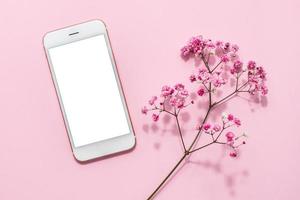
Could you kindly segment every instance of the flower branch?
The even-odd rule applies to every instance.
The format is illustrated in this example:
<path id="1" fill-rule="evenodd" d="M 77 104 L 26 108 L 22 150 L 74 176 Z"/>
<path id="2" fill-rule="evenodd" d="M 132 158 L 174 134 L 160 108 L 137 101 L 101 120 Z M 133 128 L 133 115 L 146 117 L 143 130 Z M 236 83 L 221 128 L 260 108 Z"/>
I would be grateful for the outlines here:
<path id="1" fill-rule="evenodd" d="M 189 78 L 190 82 L 200 85 L 197 93 L 201 98 L 207 94 L 208 98 L 208 104 L 206 113 L 198 128 L 197 132 L 190 145 L 185 143 L 180 122 L 178 118 L 180 111 L 195 103 L 193 100 L 189 100 L 190 94 L 183 84 L 179 83 L 173 87 L 166 85 L 162 87 L 161 92 L 159 96 L 153 96 L 148 102 L 149 106 L 144 106 L 141 113 L 146 114 L 152 111 L 152 121 L 157 122 L 161 113 L 165 113 L 174 116 L 180 138 L 184 151 L 181 157 L 163 180 L 147 199 L 153 199 L 155 196 L 186 157 L 205 148 L 214 144 L 223 145 L 230 147 L 229 157 L 237 157 L 239 147 L 247 143 L 244 140 L 238 144 L 235 144 L 247 136 L 244 134 L 238 136 L 228 129 L 232 127 L 239 127 L 241 123 L 240 119 L 231 114 L 222 114 L 222 125 L 208 123 L 209 115 L 214 108 L 235 96 L 239 93 L 247 93 L 251 95 L 257 94 L 264 95 L 268 94 L 268 89 L 265 84 L 266 80 L 266 73 L 262 67 L 257 65 L 255 61 L 249 61 L 245 69 L 243 62 L 239 58 L 238 52 L 239 47 L 236 45 L 219 41 L 214 42 L 211 40 L 204 39 L 200 36 L 192 38 L 181 50 L 181 55 L 185 60 L 193 57 L 197 59 L 201 59 L 205 67 L 200 67 L 196 73 L 192 74 Z M 223 86 L 227 84 L 229 79 L 226 75 L 225 65 L 230 68 L 230 73 L 236 82 L 232 92 L 218 100 L 214 101 L 213 96 L 216 90 L 220 90 Z M 211 142 L 196 148 L 198 141 L 203 134 L 211 137 Z M 210 66 L 210 61 L 211 57 L 218 61 L 214 67 Z M 246 76 L 246 81 L 241 81 L 242 76 Z M 225 142 L 220 140 L 223 135 L 226 139 Z"/>

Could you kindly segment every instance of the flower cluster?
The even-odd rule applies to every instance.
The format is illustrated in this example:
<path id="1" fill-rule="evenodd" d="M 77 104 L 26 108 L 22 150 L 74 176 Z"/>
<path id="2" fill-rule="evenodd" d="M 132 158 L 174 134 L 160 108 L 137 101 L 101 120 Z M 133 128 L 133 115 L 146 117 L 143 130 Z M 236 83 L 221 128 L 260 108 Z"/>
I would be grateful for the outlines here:
<path id="1" fill-rule="evenodd" d="M 241 124 L 241 123 L 240 119 L 236 117 L 232 114 L 228 114 L 224 113 L 222 115 L 222 120 L 225 125 L 230 126 L 236 125 L 238 128 Z"/>
<path id="2" fill-rule="evenodd" d="M 172 114 L 176 115 L 179 110 L 195 102 L 191 101 L 187 103 L 187 98 L 189 97 L 189 93 L 187 89 L 186 91 L 184 84 L 178 83 L 173 87 L 166 85 L 162 87 L 160 96 L 159 97 L 155 96 L 151 97 L 151 98 L 148 102 L 149 106 L 144 106 L 141 111 L 143 114 L 147 114 L 149 110 L 150 111 L 155 111 L 152 115 L 152 120 L 156 122 L 160 119 L 159 118 L 160 113 L 164 112 L 168 112 Z"/>
<path id="3" fill-rule="evenodd" d="M 213 135 L 218 132 L 221 131 L 221 126 L 219 124 L 215 124 L 213 125 L 209 123 L 205 123 L 204 125 L 203 123 L 203 128 L 204 132 L 208 134 Z"/>
<path id="4" fill-rule="evenodd" d="M 192 37 L 188 43 L 188 44 L 184 46 L 181 50 L 181 54 L 183 58 L 188 58 L 193 55 L 197 55 L 196 56 L 200 55 L 203 51 L 203 50 L 209 46 L 214 46 L 209 40 L 205 40 L 201 37 L 203 36 L 195 36 L 197 37 Z"/>
<path id="5" fill-rule="evenodd" d="M 218 88 L 227 83 L 227 81 L 223 76 L 224 74 L 223 67 L 221 67 L 218 69 L 211 73 L 205 68 L 201 68 L 199 69 L 197 74 L 192 74 L 189 79 L 190 79 L 191 82 L 197 82 L 201 84 L 201 85 L 197 92 L 199 96 L 203 96 L 204 94 L 208 92 L 207 83 L 211 83 L 213 87 Z"/>
<path id="6" fill-rule="evenodd" d="M 234 61 L 232 66 L 230 70 L 231 74 L 238 74 L 242 72 L 243 70 L 243 63 L 239 60 L 235 60 L 237 61 Z"/>
<path id="7" fill-rule="evenodd" d="M 228 43 L 230 42 L 223 43 L 225 42 L 219 41 L 214 42 L 210 39 L 205 39 L 201 36 L 196 36 L 191 38 L 188 42 L 181 50 L 181 55 L 184 59 L 188 59 L 193 56 L 197 56 L 196 57 L 200 55 L 204 56 L 212 53 L 216 55 L 217 57 L 221 58 L 222 62 L 228 62 L 229 60 L 234 61 L 238 59 L 238 57 L 237 53 L 239 49 L 238 45 L 232 44 Z"/>
<path id="8" fill-rule="evenodd" d="M 227 131 L 227 132 L 225 135 L 226 139 L 226 143 L 231 149 L 231 151 L 229 155 L 232 157 L 237 157 L 238 155 L 238 148 L 242 145 L 247 143 L 244 141 L 241 143 L 237 145 L 236 144 L 240 138 L 245 137 L 247 136 L 244 134 L 237 136 L 231 131 Z M 222 119 L 223 123 L 223 130 L 233 126 L 239 127 L 241 124 L 241 123 L 240 119 L 231 114 L 229 114 L 223 113 Z"/>
<path id="9" fill-rule="evenodd" d="M 229 76 L 225 76 L 226 71 L 225 66 L 229 68 L 230 73 L 235 79 L 236 77 L 237 85 L 238 87 L 240 78 L 245 71 L 248 76 L 246 83 L 242 84 L 240 91 L 247 92 L 250 94 L 255 94 L 260 93 L 261 95 L 265 95 L 268 93 L 268 89 L 265 83 L 266 81 L 266 72 L 262 66 L 257 67 L 255 61 L 249 61 L 246 68 L 243 63 L 240 59 L 238 54 L 239 48 L 237 45 L 228 42 L 218 41 L 214 42 L 209 39 L 205 39 L 201 36 L 197 36 L 191 38 L 188 42 L 181 50 L 181 55 L 184 59 L 188 59 L 192 57 L 198 57 L 202 59 L 205 66 L 200 67 L 196 74 L 192 74 L 190 77 L 190 81 L 200 83 L 200 87 L 197 92 L 201 96 L 208 92 L 207 84 L 211 84 L 211 87 L 218 88 L 225 84 L 229 82 Z M 210 59 L 214 59 L 216 64 L 214 66 L 210 66 Z"/>
<path id="10" fill-rule="evenodd" d="M 242 143 L 237 145 L 235 144 L 238 140 L 239 139 L 245 136 L 245 134 L 242 135 L 237 137 L 232 131 L 227 131 L 228 129 L 229 128 L 233 126 L 238 127 L 242 124 L 241 123 L 240 119 L 231 114 L 226 114 L 224 113 L 222 117 L 222 121 L 223 125 L 221 126 L 218 124 L 204 123 L 202 128 L 203 132 L 209 135 L 211 135 L 213 142 L 215 142 L 221 144 L 225 144 L 230 147 L 231 150 L 229 154 L 232 157 L 237 157 L 238 155 L 238 148 L 242 145 L 247 143 L 243 140 Z M 219 139 L 222 134 L 225 133 L 225 129 L 226 131 L 225 138 L 226 136 L 226 142 L 220 142 Z"/>
<path id="11" fill-rule="evenodd" d="M 225 85 L 227 82 L 228 81 L 224 79 L 222 75 L 223 75 L 223 68 L 221 68 L 212 73 L 212 85 L 217 88 L 223 86 L 221 85 Z"/>

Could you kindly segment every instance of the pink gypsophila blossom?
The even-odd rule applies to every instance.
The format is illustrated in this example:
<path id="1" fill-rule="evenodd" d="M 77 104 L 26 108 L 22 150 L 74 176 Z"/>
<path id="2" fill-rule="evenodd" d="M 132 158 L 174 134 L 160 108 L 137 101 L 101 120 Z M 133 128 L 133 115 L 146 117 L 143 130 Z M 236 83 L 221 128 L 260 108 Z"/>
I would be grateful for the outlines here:
<path id="1" fill-rule="evenodd" d="M 231 73 L 233 74 L 237 74 L 241 72 L 242 72 L 243 63 L 241 61 L 237 60 L 236 60 L 233 65 L 231 69 L 230 70 Z"/>
<path id="2" fill-rule="evenodd" d="M 239 60 L 239 55 L 236 53 L 232 52 L 230 53 L 229 54 L 230 60 L 231 62 L 235 62 L 235 61 Z"/>
<path id="3" fill-rule="evenodd" d="M 237 152 L 235 151 L 233 151 L 229 153 L 230 157 L 237 157 Z"/>
<path id="4" fill-rule="evenodd" d="M 222 73 L 221 69 L 220 71 L 215 72 L 212 77 L 212 82 L 215 87 L 221 87 L 221 86 L 226 84 L 226 80 L 223 78 L 221 74 L 222 74 Z"/>
<path id="5" fill-rule="evenodd" d="M 221 130 L 221 126 L 216 124 L 216 125 L 213 126 L 213 130 L 216 132 L 219 132 Z"/>
<path id="6" fill-rule="evenodd" d="M 150 106 L 151 104 L 151 106 L 154 105 L 156 100 L 157 100 L 157 96 L 153 96 L 148 102 Z"/>
<path id="7" fill-rule="evenodd" d="M 240 126 L 241 124 L 241 123 L 240 119 L 236 118 L 234 118 L 234 123 L 236 126 Z"/>
<path id="8" fill-rule="evenodd" d="M 148 102 L 151 107 L 151 110 L 157 110 L 161 112 L 166 110 L 166 106 L 171 106 L 177 109 L 181 109 L 187 106 L 186 104 L 185 106 L 186 100 L 189 96 L 189 92 L 186 90 L 184 85 L 180 83 L 178 83 L 173 87 L 166 85 L 162 87 L 160 96 L 162 97 L 162 98 L 159 104 L 157 105 L 154 103 L 158 100 L 158 96 L 153 96 Z M 142 109 L 142 113 L 146 114 L 146 113 L 150 110 L 145 107 L 143 108 Z M 158 120 L 157 114 L 152 116 L 153 120 L 156 121 Z M 192 100 L 189 105 L 194 103 Z"/>
<path id="9" fill-rule="evenodd" d="M 175 86 L 175 90 L 180 91 L 184 90 L 185 86 L 181 83 L 177 83 Z"/>
<path id="10" fill-rule="evenodd" d="M 197 80 L 195 75 L 191 75 L 190 78 L 189 78 L 191 82 L 195 82 Z"/>
<path id="11" fill-rule="evenodd" d="M 177 108 L 183 108 L 184 106 L 185 100 L 183 99 L 178 99 L 176 104 Z"/>
<path id="12" fill-rule="evenodd" d="M 227 117 L 228 120 L 230 121 L 234 120 L 234 116 L 232 114 L 228 114 Z"/>
<path id="13" fill-rule="evenodd" d="M 206 132 L 207 131 L 211 128 L 211 124 L 207 123 L 206 122 L 203 126 L 203 128 Z"/>
<path id="14" fill-rule="evenodd" d="M 179 95 L 183 97 L 188 97 L 189 96 L 189 92 L 186 90 L 182 90 L 178 92 Z"/>
<path id="15" fill-rule="evenodd" d="M 234 44 L 232 46 L 232 50 L 235 54 L 239 49 L 238 45 Z"/>
<path id="16" fill-rule="evenodd" d="M 176 106 L 177 104 L 177 98 L 175 97 L 171 97 L 169 100 L 169 104 L 172 106 Z"/>
<path id="17" fill-rule="evenodd" d="M 199 91 L 198 89 L 197 93 L 199 96 L 203 96 L 205 93 L 205 89 L 201 87 L 200 89 L 199 87 Z"/>
<path id="18" fill-rule="evenodd" d="M 172 87 L 165 85 L 164 87 L 163 85 L 161 92 L 161 96 L 166 97 L 167 97 L 173 94 L 174 93 L 174 89 Z"/>
<path id="19" fill-rule="evenodd" d="M 152 115 L 152 119 L 155 123 L 156 122 L 159 120 L 159 115 L 154 113 Z"/>
<path id="20" fill-rule="evenodd" d="M 225 63 L 229 62 L 230 60 L 228 56 L 226 55 L 222 55 L 221 57 L 221 61 Z"/>
<path id="21" fill-rule="evenodd" d="M 256 67 L 256 62 L 254 61 L 249 61 L 247 66 L 248 70 L 254 70 Z"/>
<path id="22" fill-rule="evenodd" d="M 148 110 L 145 105 L 143 108 L 142 106 L 141 112 L 146 115 L 148 111 Z"/>
<path id="23" fill-rule="evenodd" d="M 227 140 L 227 142 L 229 142 L 233 141 L 233 140 L 235 136 L 236 135 L 232 132 L 227 132 L 225 136 L 226 136 Z"/>
<path id="24" fill-rule="evenodd" d="M 211 74 L 209 73 L 207 69 L 203 68 L 202 68 L 200 69 L 199 69 L 197 77 L 197 79 L 203 83 L 204 83 L 204 84 L 209 82 L 211 78 Z"/>
<path id="25" fill-rule="evenodd" d="M 197 37 L 192 37 L 186 46 L 184 46 L 181 50 L 181 55 L 182 57 L 187 59 L 192 55 L 199 55 L 205 47 L 206 45 L 202 37 L 203 36 L 195 36 Z"/>

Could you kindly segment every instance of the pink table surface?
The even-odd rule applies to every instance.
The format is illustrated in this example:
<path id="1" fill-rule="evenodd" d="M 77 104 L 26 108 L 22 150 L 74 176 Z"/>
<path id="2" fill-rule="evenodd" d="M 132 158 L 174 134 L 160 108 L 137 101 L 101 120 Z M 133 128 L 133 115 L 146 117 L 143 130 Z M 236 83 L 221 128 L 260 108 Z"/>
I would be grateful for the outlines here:
<path id="1" fill-rule="evenodd" d="M 234 199 L 251 200 L 255 199 L 290 200 L 298 200 L 300 195 L 300 156 L 299 113 L 300 109 L 299 96 L 300 85 L 299 36 L 300 3 L 296 0 L 250 1 L 229 0 L 225 1 L 161 1 L 157 0 L 147 1 L 138 0 L 132 1 L 98 0 L 88 1 L 54 0 L 50 1 L 2 0 L 0 6 L 0 70 L 0 196 L 0 200 L 31 199 L 73 199 L 125 199 L 136 200 L 145 199 L 181 156 L 180 142 L 177 136 L 172 134 L 173 122 L 153 124 L 146 118 L 140 114 L 140 108 L 151 96 L 159 91 L 162 84 L 172 84 L 180 80 L 187 84 L 187 77 L 193 71 L 192 62 L 183 62 L 179 56 L 179 50 L 190 36 L 199 34 L 216 39 L 231 41 L 240 45 L 243 59 L 254 59 L 263 64 L 268 72 L 270 93 L 261 104 L 249 103 L 242 99 L 235 99 L 227 105 L 226 109 L 239 115 L 243 122 L 242 129 L 251 135 L 238 160 L 233 160 L 221 154 L 220 148 L 212 147 L 192 157 L 194 162 L 184 166 L 156 198 L 161 200 L 176 199 L 201 199 L 220 200 Z M 42 44 L 42 37 L 47 31 L 96 18 L 103 19 L 107 24 L 137 137 L 137 147 L 130 153 L 83 165 L 76 162 L 72 156 L 49 71 Z M 191 128 L 184 125 L 186 132 L 185 136 L 188 140 Z"/>

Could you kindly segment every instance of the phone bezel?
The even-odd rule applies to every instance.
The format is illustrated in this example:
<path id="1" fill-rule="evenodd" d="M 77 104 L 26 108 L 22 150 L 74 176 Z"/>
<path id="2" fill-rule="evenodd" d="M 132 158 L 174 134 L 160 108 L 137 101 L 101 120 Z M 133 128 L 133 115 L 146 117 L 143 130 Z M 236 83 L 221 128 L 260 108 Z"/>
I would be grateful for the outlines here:
<path id="1" fill-rule="evenodd" d="M 72 150 L 75 159 L 82 162 L 124 151 L 132 149 L 135 145 L 136 141 L 132 124 L 126 101 L 119 76 L 115 61 L 106 27 L 103 21 L 97 19 L 90 21 L 70 26 L 60 29 L 46 33 L 43 39 L 44 48 L 45 50 L 53 82 L 56 92 L 64 122 Z M 108 139 L 96 142 L 79 147 L 75 147 L 68 123 L 68 122 L 59 90 L 51 60 L 48 49 L 70 43 L 86 39 L 95 36 L 100 35 L 103 34 L 105 38 L 113 68 L 125 112 L 130 132 L 131 133 Z"/>

